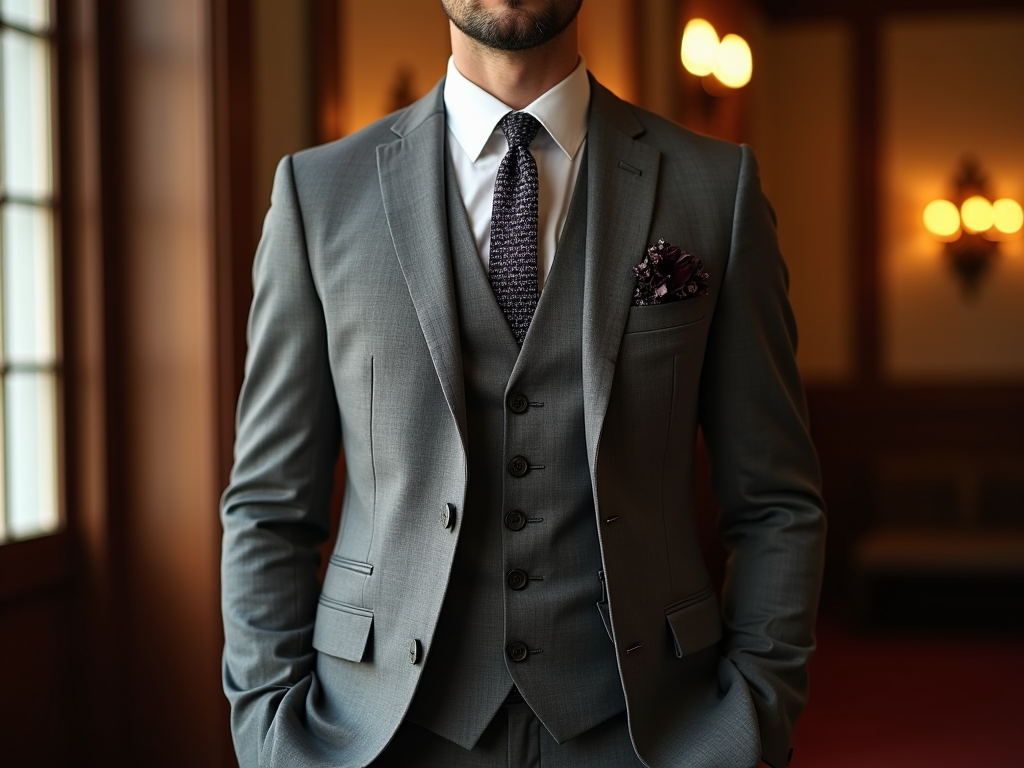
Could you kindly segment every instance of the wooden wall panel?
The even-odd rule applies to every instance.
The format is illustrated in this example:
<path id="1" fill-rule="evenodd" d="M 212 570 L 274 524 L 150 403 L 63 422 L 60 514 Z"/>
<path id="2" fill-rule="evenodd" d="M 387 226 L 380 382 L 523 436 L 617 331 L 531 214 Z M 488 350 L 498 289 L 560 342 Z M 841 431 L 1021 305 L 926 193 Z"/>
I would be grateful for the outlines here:
<path id="1" fill-rule="evenodd" d="M 66 681 L 73 679 L 73 637 L 69 631 L 70 597 L 65 589 L 31 593 L 17 600 L 0 603 L 0 656 L 3 660 L 3 703 L 0 707 L 0 764 L 18 768 L 57 768 L 70 764 L 73 756 L 71 690 Z"/>
<path id="2" fill-rule="evenodd" d="M 968 531 L 986 527 L 1022 529 L 1021 510 L 1006 510 L 1007 501 L 1012 504 L 1024 478 L 1024 467 L 1019 460 L 1024 454 L 1024 386 L 947 387 L 928 385 L 879 389 L 839 387 L 815 387 L 808 390 L 812 433 L 821 458 L 825 493 L 830 522 L 826 576 L 825 607 L 834 613 L 848 609 L 851 585 L 851 558 L 854 544 L 870 530 L 905 525 L 911 517 L 918 531 L 946 527 L 952 522 Z M 912 475 L 899 468 L 927 466 L 939 471 L 952 456 L 961 458 L 961 469 L 983 480 L 977 496 L 984 506 L 975 509 L 970 520 L 949 520 L 929 514 L 939 509 L 929 494 L 916 498 Z M 914 498 L 917 508 L 899 510 L 893 519 L 887 516 L 895 497 Z M 952 499 L 948 506 L 954 516 L 961 514 L 962 500 Z"/>
<path id="3" fill-rule="evenodd" d="M 126 709 L 131 758 L 157 767 L 217 763 L 226 740 L 227 708 L 219 682 L 220 634 L 218 575 L 219 542 L 214 353 L 215 328 L 213 270 L 211 66 L 208 56 L 209 6 L 204 0 L 134 0 L 124 5 L 122 99 L 124 142 L 120 178 L 126 191 L 121 208 L 122 247 L 118 266 L 121 271 L 123 314 L 129 320 L 122 332 L 125 391 L 123 430 L 128 448 L 118 478 L 124 487 L 127 523 L 126 563 L 127 667 L 120 694 L 141 705 Z"/>

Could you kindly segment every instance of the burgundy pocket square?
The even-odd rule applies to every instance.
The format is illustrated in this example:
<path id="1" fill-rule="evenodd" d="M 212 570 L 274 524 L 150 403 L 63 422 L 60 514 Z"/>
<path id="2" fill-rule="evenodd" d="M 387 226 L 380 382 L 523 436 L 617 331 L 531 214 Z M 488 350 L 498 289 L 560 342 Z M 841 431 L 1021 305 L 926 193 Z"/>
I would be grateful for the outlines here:
<path id="1" fill-rule="evenodd" d="M 649 246 L 642 261 L 633 268 L 636 282 L 633 298 L 633 306 L 646 306 L 664 304 L 707 295 L 709 275 L 699 258 L 667 242 L 662 238 L 656 244 Z"/>

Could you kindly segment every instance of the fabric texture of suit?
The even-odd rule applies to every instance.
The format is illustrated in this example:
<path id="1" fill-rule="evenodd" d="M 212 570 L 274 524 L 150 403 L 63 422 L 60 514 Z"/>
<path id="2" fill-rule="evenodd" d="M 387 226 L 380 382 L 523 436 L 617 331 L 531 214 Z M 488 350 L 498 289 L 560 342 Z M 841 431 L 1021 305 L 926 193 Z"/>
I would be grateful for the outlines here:
<path id="1" fill-rule="evenodd" d="M 445 199 L 444 108 L 439 87 L 420 101 L 344 140 L 282 160 L 256 261 L 245 385 L 240 396 L 235 466 L 223 500 L 223 607 L 226 637 L 224 677 L 237 753 L 243 766 L 365 766 L 382 751 L 405 718 L 430 655 L 460 536 L 469 478 L 466 391 Z M 771 211 L 761 192 L 751 151 L 697 135 L 622 102 L 594 82 L 587 139 L 587 216 L 580 357 L 585 450 L 615 653 L 633 746 L 647 766 L 754 766 L 760 758 L 784 766 L 795 721 L 804 706 L 822 564 L 824 524 L 816 458 L 808 436 L 803 394 L 794 360 L 795 330 Z M 659 237 L 699 256 L 710 275 L 708 295 L 661 306 L 632 308 L 633 266 Z M 693 505 L 693 455 L 698 425 L 707 445 L 729 564 L 720 610 L 697 545 Z M 316 545 L 329 535 L 329 502 L 335 457 L 344 443 L 347 477 L 342 523 L 322 591 L 316 577 Z M 454 526 L 438 522 L 448 503 L 456 510 Z"/>

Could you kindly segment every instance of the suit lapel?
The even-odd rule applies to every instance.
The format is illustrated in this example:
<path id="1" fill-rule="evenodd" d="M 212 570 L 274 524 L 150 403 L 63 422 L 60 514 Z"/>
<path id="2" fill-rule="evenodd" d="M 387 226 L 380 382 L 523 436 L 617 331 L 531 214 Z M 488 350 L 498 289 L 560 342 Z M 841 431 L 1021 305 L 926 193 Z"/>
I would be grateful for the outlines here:
<path id="1" fill-rule="evenodd" d="M 661 154 L 655 149 L 634 139 L 643 133 L 643 128 L 626 105 L 592 79 L 592 97 L 588 129 L 589 185 L 582 349 L 585 421 L 588 455 L 591 471 L 596 471 L 597 449 L 611 389 L 619 347 L 631 303 L 635 279 L 631 268 L 641 260 L 646 247 L 653 212 Z"/>
<path id="2" fill-rule="evenodd" d="M 466 442 L 466 411 L 456 303 L 447 228 L 444 176 L 444 129 L 443 80 L 429 94 L 409 108 L 391 129 L 399 138 L 377 148 L 377 163 L 384 208 L 395 250 L 444 394 L 465 446 Z"/>
<path id="3" fill-rule="evenodd" d="M 631 270 L 645 252 L 654 204 L 661 153 L 635 140 L 644 129 L 623 102 L 592 80 L 592 98 L 588 129 L 588 202 L 582 350 L 585 420 L 589 462 L 594 471 L 600 434 L 608 403 L 620 342 L 630 307 L 635 279 Z M 377 160 L 382 196 L 394 247 L 446 400 L 466 445 L 466 410 L 456 302 L 447 229 L 444 178 L 444 116 L 443 79 L 433 91 L 407 110 L 391 128 L 398 138 L 377 148 Z"/>

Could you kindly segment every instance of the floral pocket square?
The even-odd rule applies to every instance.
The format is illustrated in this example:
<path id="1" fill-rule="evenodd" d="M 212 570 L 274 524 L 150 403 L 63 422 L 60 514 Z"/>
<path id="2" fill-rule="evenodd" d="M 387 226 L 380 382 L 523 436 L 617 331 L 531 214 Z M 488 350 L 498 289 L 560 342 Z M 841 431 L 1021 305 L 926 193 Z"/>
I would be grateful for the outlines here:
<path id="1" fill-rule="evenodd" d="M 707 295 L 709 276 L 700 259 L 661 239 L 654 245 L 649 246 L 642 261 L 633 268 L 636 282 L 633 298 L 633 306 L 659 305 Z"/>

